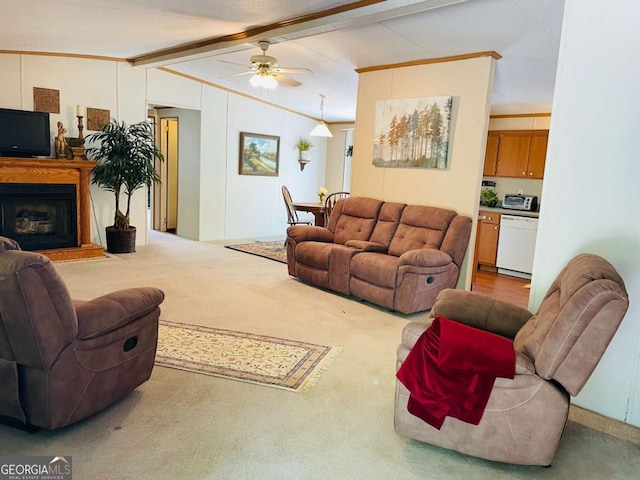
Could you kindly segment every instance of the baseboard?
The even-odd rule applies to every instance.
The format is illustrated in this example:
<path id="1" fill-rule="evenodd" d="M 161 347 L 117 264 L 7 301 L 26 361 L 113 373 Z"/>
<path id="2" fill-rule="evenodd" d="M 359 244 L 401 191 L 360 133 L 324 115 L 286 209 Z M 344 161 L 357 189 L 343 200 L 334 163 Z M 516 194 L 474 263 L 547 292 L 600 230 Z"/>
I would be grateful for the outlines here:
<path id="1" fill-rule="evenodd" d="M 640 428 L 634 426 L 627 423 L 610 418 L 585 409 L 572 404 L 569 411 L 569 420 L 605 433 L 630 442 L 640 446 Z"/>

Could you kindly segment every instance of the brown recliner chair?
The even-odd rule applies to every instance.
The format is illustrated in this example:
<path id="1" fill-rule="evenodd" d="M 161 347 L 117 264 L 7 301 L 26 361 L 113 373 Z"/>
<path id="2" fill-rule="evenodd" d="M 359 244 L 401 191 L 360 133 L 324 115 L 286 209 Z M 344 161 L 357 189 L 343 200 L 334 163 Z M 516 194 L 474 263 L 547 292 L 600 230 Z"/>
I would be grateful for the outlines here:
<path id="1" fill-rule="evenodd" d="M 75 423 L 107 407 L 147 380 L 152 372 L 157 342 L 159 307 L 164 298 L 163 292 L 154 288 L 136 288 L 117 291 L 87 302 L 71 300 L 68 290 L 49 259 L 37 253 L 21 251 L 13 240 L 0 236 L 0 421 L 29 429 L 36 427 L 54 429 Z"/>
<path id="2" fill-rule="evenodd" d="M 577 395 L 588 380 L 617 329 L 628 307 L 628 298 L 623 281 L 614 268 L 604 259 L 592 254 L 581 254 L 571 260 L 554 281 L 535 315 L 525 309 L 476 293 L 457 290 L 445 290 L 440 293 L 426 322 L 413 322 L 404 327 L 397 363 L 398 369 L 420 336 L 437 316 L 441 316 L 512 339 L 516 357 L 516 373 L 514 379 L 497 378 L 482 418 L 477 426 L 447 416 L 441 429 L 437 430 L 407 411 L 409 391 L 397 381 L 395 404 L 395 430 L 400 435 L 486 459 L 524 465 L 550 465 L 555 455 L 568 415 L 570 395 Z"/>

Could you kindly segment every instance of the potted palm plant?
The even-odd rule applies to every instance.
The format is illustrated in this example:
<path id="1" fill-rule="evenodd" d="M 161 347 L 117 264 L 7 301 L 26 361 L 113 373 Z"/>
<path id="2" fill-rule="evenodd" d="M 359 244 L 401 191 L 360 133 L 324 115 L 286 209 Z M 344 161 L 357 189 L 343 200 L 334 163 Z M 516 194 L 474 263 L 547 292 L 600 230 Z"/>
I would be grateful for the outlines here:
<path id="1" fill-rule="evenodd" d="M 298 160 L 300 164 L 301 170 L 303 172 L 305 165 L 310 161 L 308 158 L 307 153 L 313 146 L 310 140 L 306 138 L 300 138 L 296 143 L 295 147 L 299 152 L 299 156 Z"/>
<path id="2" fill-rule="evenodd" d="M 87 157 L 99 162 L 92 171 L 92 183 L 114 193 L 115 199 L 114 225 L 106 227 L 107 251 L 114 253 L 129 253 L 135 251 L 136 226 L 130 226 L 130 214 L 131 198 L 134 192 L 144 186 L 150 187 L 152 183 L 158 183 L 160 178 L 154 167 L 155 157 L 163 161 L 163 156 L 155 144 L 152 127 L 147 121 L 129 125 L 112 119 L 100 132 L 87 136 L 87 141 L 99 143 L 99 146 L 86 149 Z M 121 209 L 121 193 L 126 194 L 126 208 L 124 214 Z"/>

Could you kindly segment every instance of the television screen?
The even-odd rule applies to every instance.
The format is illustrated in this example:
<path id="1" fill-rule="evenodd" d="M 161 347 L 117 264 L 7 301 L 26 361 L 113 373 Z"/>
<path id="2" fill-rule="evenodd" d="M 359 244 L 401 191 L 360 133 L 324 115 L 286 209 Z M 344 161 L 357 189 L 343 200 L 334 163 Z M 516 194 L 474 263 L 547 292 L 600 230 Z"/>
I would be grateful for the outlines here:
<path id="1" fill-rule="evenodd" d="M 7 156 L 23 157 L 42 156 L 49 156 L 51 152 L 51 138 L 49 113 L 6 109 L 0 108 L 0 156 Z"/>

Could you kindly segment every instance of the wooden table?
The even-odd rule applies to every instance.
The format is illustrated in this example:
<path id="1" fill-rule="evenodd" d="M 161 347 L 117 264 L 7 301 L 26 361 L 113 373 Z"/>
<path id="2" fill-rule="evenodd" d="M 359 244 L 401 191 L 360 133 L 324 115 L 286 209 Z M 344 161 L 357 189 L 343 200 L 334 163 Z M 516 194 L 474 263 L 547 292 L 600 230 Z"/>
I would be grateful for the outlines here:
<path id="1" fill-rule="evenodd" d="M 318 203 L 294 202 L 292 204 L 295 210 L 304 212 L 313 213 L 315 220 L 315 225 L 323 227 L 325 226 L 325 207 L 323 203 Z"/>

